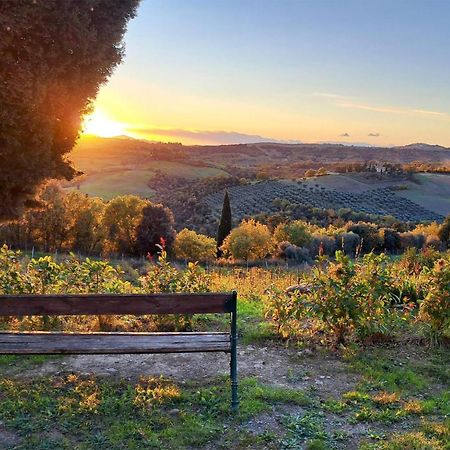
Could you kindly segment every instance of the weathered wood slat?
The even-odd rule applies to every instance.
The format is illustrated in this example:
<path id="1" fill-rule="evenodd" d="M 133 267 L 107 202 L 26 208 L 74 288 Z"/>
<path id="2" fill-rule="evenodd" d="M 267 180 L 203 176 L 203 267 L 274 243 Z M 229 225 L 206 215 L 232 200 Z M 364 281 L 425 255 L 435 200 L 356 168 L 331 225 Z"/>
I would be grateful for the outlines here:
<path id="1" fill-rule="evenodd" d="M 160 353 L 209 352 L 230 352 L 231 346 L 229 333 L 107 333 L 74 333 L 52 332 L 0 332 L 0 354 L 137 354 Z"/>
<path id="2" fill-rule="evenodd" d="M 232 309 L 232 294 L 224 293 L 207 293 L 205 294 L 95 294 L 78 295 L 74 294 L 60 295 L 6 295 L 0 296 L 0 316 L 45 315 L 113 315 L 129 314 L 133 315 L 154 314 L 187 314 L 210 313 L 229 313 Z"/>

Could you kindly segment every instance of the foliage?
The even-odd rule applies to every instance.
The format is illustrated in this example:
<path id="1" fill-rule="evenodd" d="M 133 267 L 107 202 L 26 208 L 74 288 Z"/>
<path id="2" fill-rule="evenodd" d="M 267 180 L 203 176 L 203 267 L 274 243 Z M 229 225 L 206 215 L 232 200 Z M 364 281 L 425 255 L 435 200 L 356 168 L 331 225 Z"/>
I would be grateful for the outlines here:
<path id="1" fill-rule="evenodd" d="M 348 232 L 352 232 L 356 234 L 360 237 L 361 241 L 361 250 L 363 253 L 367 253 L 378 250 L 383 247 L 383 241 L 379 234 L 378 230 L 376 226 L 370 223 L 359 222 L 355 224 L 351 223 L 347 224 L 346 229 Z"/>
<path id="2" fill-rule="evenodd" d="M 306 289 L 299 289 L 287 294 L 273 286 L 269 289 L 265 306 L 265 315 L 276 325 L 277 331 L 283 338 L 301 337 L 314 324 L 333 340 L 334 345 L 346 344 L 353 339 L 363 342 L 392 332 L 397 323 L 408 316 L 412 297 L 417 299 L 418 295 L 413 286 L 411 292 L 407 291 L 404 285 L 399 285 L 400 280 L 394 276 L 397 272 L 384 254 L 379 255 L 367 254 L 360 260 L 355 261 L 341 251 L 337 251 L 334 262 L 318 263 L 307 280 Z M 399 304 L 399 309 L 392 306 L 397 300 Z"/>
<path id="3" fill-rule="evenodd" d="M 218 257 L 222 256 L 222 252 L 221 248 L 226 238 L 230 233 L 232 229 L 232 217 L 230 201 L 229 196 L 226 190 L 223 201 L 222 211 L 219 225 L 217 233 L 217 255 Z"/>
<path id="4" fill-rule="evenodd" d="M 450 260 L 440 259 L 435 264 L 433 270 L 426 268 L 423 273 L 423 277 L 427 292 L 423 300 L 420 305 L 419 314 L 419 319 L 426 323 L 429 328 L 432 342 L 439 342 L 445 332 L 450 329 Z"/>
<path id="5" fill-rule="evenodd" d="M 136 242 L 135 246 L 137 254 L 143 255 L 148 253 L 155 254 L 158 250 L 158 245 L 163 241 L 166 248 L 171 250 L 175 237 L 174 220 L 172 212 L 166 207 L 160 204 L 148 204 L 143 208 L 141 217 L 136 229 Z"/>
<path id="6" fill-rule="evenodd" d="M 192 261 L 210 261 L 214 259 L 216 255 L 216 251 L 217 247 L 214 239 L 204 235 L 199 234 L 192 230 L 189 230 L 185 228 L 176 235 L 174 246 L 174 251 L 177 258 Z"/>
<path id="7" fill-rule="evenodd" d="M 206 292 L 210 290 L 210 278 L 203 268 L 196 263 L 189 263 L 186 269 L 182 271 L 177 269 L 168 261 L 166 250 L 160 246 L 160 253 L 155 264 L 151 265 L 148 271 L 140 280 L 143 291 L 151 293 L 166 292 Z"/>
<path id="8" fill-rule="evenodd" d="M 285 241 L 287 241 L 294 245 L 299 247 L 303 247 L 307 245 L 312 239 L 310 231 L 310 226 L 303 221 L 297 220 L 291 222 L 280 224 L 276 227 L 273 234 L 276 242 L 279 243 Z"/>
<path id="9" fill-rule="evenodd" d="M 272 237 L 267 226 L 259 223 L 252 219 L 243 222 L 236 228 L 234 228 L 225 240 L 222 249 L 225 254 L 237 259 L 242 259 L 246 260 L 253 259 L 259 259 L 263 258 L 269 254 L 271 250 Z"/>
<path id="10" fill-rule="evenodd" d="M 444 222 L 438 232 L 438 236 L 441 241 L 445 244 L 447 248 L 450 248 L 450 215 L 448 216 L 447 216 Z"/>
<path id="11" fill-rule="evenodd" d="M 2 169 L 0 173 L 0 197 L 2 204 L 0 219 L 18 216 L 24 206 L 32 206 L 36 188 L 45 180 L 52 178 L 73 178 L 75 170 L 64 156 L 72 149 L 80 131 L 82 116 L 90 111 L 99 87 L 106 82 L 113 70 L 121 61 L 123 54 L 122 40 L 128 20 L 134 16 L 138 0 L 71 0 L 25 1 L 5 0 L 0 3 L 0 24 L 2 31 L 0 50 L 2 57 L 2 69 L 0 73 L 0 139 L 2 150 Z"/>
<path id="12" fill-rule="evenodd" d="M 149 201 L 131 195 L 117 197 L 108 202 L 106 205 L 102 220 L 102 225 L 105 231 L 105 238 L 104 251 L 108 254 L 128 254 L 133 252 L 136 244 L 137 234 L 136 232 L 141 220 L 144 208 L 150 205 Z"/>

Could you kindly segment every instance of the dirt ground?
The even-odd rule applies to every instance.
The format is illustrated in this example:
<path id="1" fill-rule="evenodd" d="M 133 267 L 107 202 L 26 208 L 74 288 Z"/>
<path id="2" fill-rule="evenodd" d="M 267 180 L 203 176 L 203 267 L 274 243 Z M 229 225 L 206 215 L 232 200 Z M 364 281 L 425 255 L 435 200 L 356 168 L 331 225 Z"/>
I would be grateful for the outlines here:
<path id="1" fill-rule="evenodd" d="M 193 353 L 189 354 L 117 355 L 95 355 L 69 356 L 49 360 L 37 367 L 25 371 L 11 364 L 4 375 L 19 378 L 23 377 L 30 378 L 37 376 L 56 375 L 71 372 L 101 376 L 109 376 L 133 380 L 143 376 L 164 376 L 178 382 L 211 378 L 229 374 L 229 355 L 222 353 Z M 262 347 L 250 345 L 246 346 L 240 345 L 238 352 L 238 373 L 240 377 L 255 377 L 265 384 L 298 389 L 310 389 L 312 386 L 320 398 L 337 397 L 349 390 L 355 385 L 358 379 L 357 375 L 349 375 L 342 360 L 329 354 L 315 354 L 308 350 L 298 351 L 278 346 L 268 346 Z"/>

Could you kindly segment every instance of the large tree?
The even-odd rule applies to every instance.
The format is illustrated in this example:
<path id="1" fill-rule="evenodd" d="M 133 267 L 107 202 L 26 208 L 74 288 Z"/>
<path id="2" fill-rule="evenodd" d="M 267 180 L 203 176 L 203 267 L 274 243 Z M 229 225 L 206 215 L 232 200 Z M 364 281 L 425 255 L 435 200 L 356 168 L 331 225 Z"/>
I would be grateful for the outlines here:
<path id="1" fill-rule="evenodd" d="M 139 0 L 1 0 L 0 5 L 0 196 L 1 206 L 0 219 L 16 218 L 25 206 L 33 205 L 36 189 L 44 180 L 52 178 L 72 178 L 76 172 L 66 157 L 78 137 L 83 115 L 89 112 L 99 88 L 108 78 L 123 56 L 122 40 L 128 20 L 134 16 Z"/>

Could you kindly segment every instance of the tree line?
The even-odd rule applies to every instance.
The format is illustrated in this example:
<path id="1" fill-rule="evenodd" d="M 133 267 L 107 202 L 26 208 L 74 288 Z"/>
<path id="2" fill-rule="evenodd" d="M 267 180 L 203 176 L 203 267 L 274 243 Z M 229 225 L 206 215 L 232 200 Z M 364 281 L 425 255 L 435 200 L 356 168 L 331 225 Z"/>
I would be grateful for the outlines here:
<path id="1" fill-rule="evenodd" d="M 253 218 L 244 220 L 233 228 L 232 211 L 229 198 L 225 193 L 220 223 L 215 237 L 204 235 L 185 227 L 177 233 L 173 213 L 168 207 L 131 195 L 120 196 L 107 201 L 88 196 L 78 191 L 64 191 L 57 182 L 50 182 L 42 190 L 38 198 L 41 206 L 27 211 L 20 220 L 0 225 L 0 243 L 5 243 L 11 248 L 49 252 L 76 252 L 86 255 L 99 255 L 107 257 L 136 256 L 154 257 L 163 247 L 171 257 L 193 261 L 211 261 L 218 258 L 236 261 L 260 260 L 270 258 L 286 259 L 296 262 L 312 262 L 316 256 L 325 255 L 333 256 L 337 250 L 342 250 L 349 256 L 373 252 L 402 253 L 409 248 L 421 249 L 425 248 L 444 249 L 449 247 L 450 217 L 441 225 L 435 223 L 419 225 L 412 229 L 403 231 L 382 224 L 350 220 L 339 225 L 322 226 L 303 220 L 276 220 L 263 222 Z"/>

